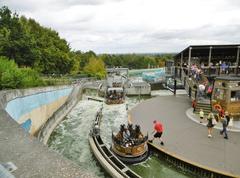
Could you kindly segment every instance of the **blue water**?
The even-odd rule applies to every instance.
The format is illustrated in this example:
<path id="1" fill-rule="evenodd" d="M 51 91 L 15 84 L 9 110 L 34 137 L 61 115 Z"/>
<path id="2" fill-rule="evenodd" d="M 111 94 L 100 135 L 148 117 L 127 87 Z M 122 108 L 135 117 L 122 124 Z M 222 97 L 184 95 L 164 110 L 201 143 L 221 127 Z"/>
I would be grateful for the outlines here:
<path id="1" fill-rule="evenodd" d="M 64 89 L 52 91 L 40 93 L 33 95 L 28 96 L 14 99 L 8 103 L 5 109 L 13 119 L 17 121 L 20 117 L 27 113 L 28 113 L 37 108 L 51 103 L 60 98 L 64 96 L 68 96 L 72 90 L 72 88 L 67 88 L 65 89 Z"/>

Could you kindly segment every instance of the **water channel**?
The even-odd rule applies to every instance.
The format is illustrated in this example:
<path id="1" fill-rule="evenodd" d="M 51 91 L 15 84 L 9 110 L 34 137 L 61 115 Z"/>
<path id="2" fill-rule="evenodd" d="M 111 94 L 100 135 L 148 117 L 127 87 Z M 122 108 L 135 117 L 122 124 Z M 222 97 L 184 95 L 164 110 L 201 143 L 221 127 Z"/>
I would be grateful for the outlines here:
<path id="1" fill-rule="evenodd" d="M 111 141 L 111 137 L 112 131 L 118 131 L 119 125 L 123 123 L 126 124 L 127 122 L 127 117 L 126 104 L 116 105 L 108 105 L 98 102 L 85 99 L 87 95 L 97 95 L 93 92 L 86 92 L 83 98 L 76 106 L 53 132 L 47 145 L 52 149 L 58 152 L 69 159 L 74 161 L 86 170 L 92 172 L 95 176 L 100 178 L 109 177 L 100 166 L 95 159 L 91 152 L 88 142 L 88 135 L 97 110 L 103 105 L 103 118 L 101 124 L 101 135 L 104 142 L 110 147 Z M 137 172 L 140 175 L 145 178 L 169 178 L 176 177 L 185 178 L 189 178 L 192 176 L 186 175 L 167 164 L 153 156 L 146 161 L 142 163 L 135 165 L 131 165 L 130 168 Z M 130 109 L 140 102 L 147 98 L 132 97 L 127 99 L 128 107 Z M 172 93 L 164 91 L 159 93 L 165 95 Z M 155 96 L 156 95 L 160 94 L 155 92 Z"/>

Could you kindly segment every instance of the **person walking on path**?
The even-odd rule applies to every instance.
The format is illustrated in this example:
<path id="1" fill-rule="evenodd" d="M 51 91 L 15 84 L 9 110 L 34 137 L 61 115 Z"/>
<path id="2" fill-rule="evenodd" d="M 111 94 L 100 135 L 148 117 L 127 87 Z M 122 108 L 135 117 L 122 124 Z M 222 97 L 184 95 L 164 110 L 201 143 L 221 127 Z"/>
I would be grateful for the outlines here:
<path id="1" fill-rule="evenodd" d="M 225 115 L 227 122 L 227 127 L 229 124 L 230 120 L 230 116 L 228 112 L 229 111 L 225 111 Z"/>
<path id="2" fill-rule="evenodd" d="M 196 110 L 196 102 L 195 98 L 192 102 L 193 112 L 197 111 Z"/>
<path id="3" fill-rule="evenodd" d="M 164 145 L 164 143 L 161 137 L 163 132 L 163 126 L 161 122 L 155 120 L 153 121 L 154 127 L 154 132 L 153 130 L 152 134 L 155 133 L 152 140 L 148 140 L 152 143 L 155 138 L 159 138 L 161 146 L 162 145 Z"/>
<path id="4" fill-rule="evenodd" d="M 202 123 L 204 118 L 204 113 L 203 109 L 200 109 L 199 115 L 200 117 L 200 123 Z"/>
<path id="5" fill-rule="evenodd" d="M 207 118 L 208 122 L 207 124 L 208 130 L 208 137 L 211 138 L 212 136 L 212 130 L 214 126 L 213 121 L 215 119 L 213 114 L 214 113 L 210 112 Z"/>
<path id="6" fill-rule="evenodd" d="M 228 122 L 226 116 L 222 117 L 221 118 L 222 126 L 223 128 L 220 132 L 220 133 L 222 136 L 224 132 L 224 138 L 227 139 L 228 139 L 227 130 Z"/>

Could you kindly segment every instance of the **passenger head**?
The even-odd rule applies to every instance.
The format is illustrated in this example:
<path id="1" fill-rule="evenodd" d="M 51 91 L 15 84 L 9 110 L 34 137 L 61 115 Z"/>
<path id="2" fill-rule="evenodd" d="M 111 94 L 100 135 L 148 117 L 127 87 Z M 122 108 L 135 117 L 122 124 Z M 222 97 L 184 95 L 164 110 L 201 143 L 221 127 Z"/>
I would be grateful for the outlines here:
<path id="1" fill-rule="evenodd" d="M 140 125 L 136 125 L 135 128 L 136 133 L 139 133 L 140 131 Z"/>
<path id="2" fill-rule="evenodd" d="M 153 121 L 154 125 L 157 121 L 155 120 Z"/>
<path id="3" fill-rule="evenodd" d="M 120 130 L 122 133 L 125 129 L 125 124 L 121 124 L 123 125 L 120 125 Z"/>
<path id="4" fill-rule="evenodd" d="M 128 130 L 132 130 L 133 129 L 133 125 L 132 124 L 128 124 Z"/>

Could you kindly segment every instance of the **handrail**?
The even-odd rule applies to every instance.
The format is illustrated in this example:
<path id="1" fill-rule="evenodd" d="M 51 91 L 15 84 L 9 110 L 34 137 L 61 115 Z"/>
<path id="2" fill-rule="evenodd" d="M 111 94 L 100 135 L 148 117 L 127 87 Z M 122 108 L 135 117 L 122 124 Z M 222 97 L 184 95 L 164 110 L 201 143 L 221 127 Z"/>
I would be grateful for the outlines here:
<path id="1" fill-rule="evenodd" d="M 200 68 L 203 72 L 203 74 L 209 76 L 209 75 L 218 76 L 232 75 L 236 75 L 236 70 L 240 70 L 240 66 L 236 67 L 238 66 L 229 66 L 225 68 L 223 68 L 220 66 L 201 66 Z M 182 71 L 188 71 L 188 67 L 175 66 L 175 68 L 180 69 L 182 69 Z"/>
<path id="2" fill-rule="evenodd" d="M 148 136 L 146 136 L 142 139 L 132 139 L 128 140 L 131 142 L 131 140 L 135 141 L 134 142 L 134 145 L 132 146 L 137 146 L 141 145 L 141 144 L 146 142 L 148 140 Z M 125 142 L 118 139 L 112 134 L 112 139 L 114 142 L 115 143 L 118 145 L 125 147 L 123 145 Z"/>

